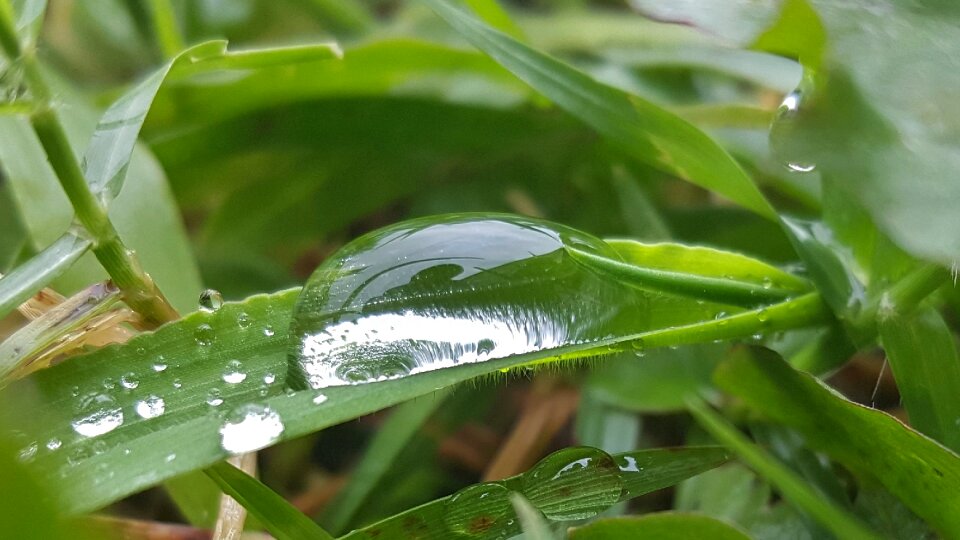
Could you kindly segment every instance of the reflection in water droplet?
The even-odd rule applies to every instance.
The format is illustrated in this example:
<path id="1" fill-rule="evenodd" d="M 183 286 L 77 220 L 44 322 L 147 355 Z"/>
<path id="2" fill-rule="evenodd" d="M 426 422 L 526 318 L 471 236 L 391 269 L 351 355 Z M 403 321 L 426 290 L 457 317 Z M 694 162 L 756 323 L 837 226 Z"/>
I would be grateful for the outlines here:
<path id="1" fill-rule="evenodd" d="M 35 441 L 22 448 L 18 453 L 18 459 L 22 462 L 28 462 L 33 460 L 37 453 L 38 449 L 38 445 Z"/>
<path id="2" fill-rule="evenodd" d="M 312 400 L 313 403 L 318 405 L 323 403 L 327 401 L 328 397 L 324 394 L 320 393 L 315 396 Z"/>
<path id="3" fill-rule="evenodd" d="M 514 512 L 509 498 L 510 490 L 498 483 L 483 483 L 467 487 L 454 494 L 445 504 L 443 522 L 451 532 L 479 539 L 489 539 L 507 537 L 510 532 L 518 533 L 519 529 L 507 532 L 507 522 L 514 518 Z"/>
<path id="4" fill-rule="evenodd" d="M 45 445 L 48 450 L 53 451 L 57 450 L 61 447 L 62 443 L 60 439 L 56 438 L 51 438 Z"/>
<path id="5" fill-rule="evenodd" d="M 792 162 L 785 163 L 785 167 L 792 172 L 796 172 L 805 173 L 814 171 L 816 168 L 815 164 L 798 163 Z"/>
<path id="6" fill-rule="evenodd" d="M 278 439 L 284 430 L 283 424 L 279 415 L 267 406 L 255 404 L 247 404 L 236 409 L 229 414 L 219 431 L 221 438 L 221 445 L 224 450 L 233 454 L 238 454 L 258 450 L 267 446 Z"/>
<path id="7" fill-rule="evenodd" d="M 267 337 L 271 337 L 275 335 L 275 333 L 272 327 L 273 326 L 268 325 L 264 327 L 263 331 L 263 335 Z"/>
<path id="8" fill-rule="evenodd" d="M 165 410 L 165 401 L 160 397 L 152 395 L 135 403 L 135 410 L 140 417 L 147 419 L 154 418 L 163 414 Z"/>
<path id="9" fill-rule="evenodd" d="M 178 389 L 182 388 L 183 384 L 181 379 L 178 378 L 173 380 L 172 385 L 174 389 Z"/>
<path id="10" fill-rule="evenodd" d="M 103 394 L 95 394 L 83 397 L 79 407 L 79 415 L 71 424 L 74 431 L 85 437 L 95 437 L 110 432 L 123 424 L 123 413 L 121 408 L 111 396 Z"/>
<path id="11" fill-rule="evenodd" d="M 200 293 L 199 300 L 199 309 L 206 312 L 214 312 L 221 308 L 224 302 L 222 294 L 218 291 L 213 289 L 206 289 Z"/>
<path id="12" fill-rule="evenodd" d="M 222 379 L 229 384 L 238 384 L 242 382 L 246 379 L 247 375 L 246 373 L 242 371 L 242 364 L 237 360 L 232 360 L 226 365 L 226 370 L 222 376 Z"/>
<path id="13" fill-rule="evenodd" d="M 165 363 L 159 362 L 154 364 L 153 365 L 152 367 L 155 372 L 162 372 L 166 370 L 168 366 Z"/>
<path id="14" fill-rule="evenodd" d="M 250 326 L 251 322 L 249 315 L 245 312 L 240 312 L 237 316 L 237 322 L 238 326 L 242 329 L 246 329 Z"/>
<path id="15" fill-rule="evenodd" d="M 214 331 L 209 324 L 204 323 L 197 326 L 194 333 L 195 342 L 201 346 L 208 346 L 212 344 L 215 336 Z"/>
<path id="16" fill-rule="evenodd" d="M 128 373 L 120 377 L 120 383 L 122 387 L 128 390 L 136 389 L 139 385 L 139 381 L 134 373 Z"/>
<path id="17" fill-rule="evenodd" d="M 590 518 L 607 509 L 618 501 L 623 490 L 623 486 L 618 467 L 611 456 L 599 449 L 587 447 L 574 447 L 561 450 L 543 459 L 523 477 L 523 495 L 550 520 L 563 521 Z"/>
<path id="18" fill-rule="evenodd" d="M 409 221 L 377 231 L 351 242 L 319 267 L 300 294 L 291 327 L 291 384 L 319 389 L 332 386 L 379 381 L 432 370 L 596 341 L 604 338 L 700 320 L 716 311 L 708 304 L 699 309 L 679 310 L 670 302 L 651 302 L 652 294 L 603 277 L 573 259 L 564 248 L 571 243 L 598 254 L 616 258 L 616 253 L 602 241 L 565 227 L 538 220 L 513 216 L 466 214 Z"/>
<path id="19" fill-rule="evenodd" d="M 274 383 L 276 379 L 276 376 L 272 373 L 268 373 L 264 375 L 263 380 L 265 384 L 269 385 Z"/>

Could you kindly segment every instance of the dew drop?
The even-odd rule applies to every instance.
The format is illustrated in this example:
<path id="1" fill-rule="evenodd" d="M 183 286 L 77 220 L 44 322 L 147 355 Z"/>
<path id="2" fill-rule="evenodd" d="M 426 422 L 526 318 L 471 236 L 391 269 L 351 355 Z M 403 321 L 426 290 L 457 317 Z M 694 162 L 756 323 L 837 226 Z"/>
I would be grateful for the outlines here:
<path id="1" fill-rule="evenodd" d="M 159 373 L 165 371 L 168 367 L 166 363 L 158 362 L 154 364 L 153 364 L 152 368 L 155 372 Z"/>
<path id="2" fill-rule="evenodd" d="M 237 408 L 230 413 L 219 431 L 221 438 L 221 445 L 224 450 L 232 454 L 238 454 L 258 450 L 269 445 L 278 439 L 284 430 L 284 426 L 279 415 L 273 410 L 266 406 L 257 404 L 248 404 Z"/>
<path id="3" fill-rule="evenodd" d="M 149 419 L 157 417 L 161 415 L 165 412 L 165 401 L 160 397 L 152 395 L 135 403 L 135 410 L 139 416 L 145 419 Z"/>
<path id="4" fill-rule="evenodd" d="M 80 435 L 86 437 L 96 437 L 107 433 L 122 425 L 124 419 L 122 410 L 115 400 L 107 394 L 94 394 L 82 398 L 78 409 L 79 415 L 71 423 L 73 430 Z"/>
<path id="5" fill-rule="evenodd" d="M 165 457 L 165 461 L 166 463 L 170 463 L 172 462 L 176 459 L 177 455 L 176 453 L 170 453 Z"/>
<path id="6" fill-rule="evenodd" d="M 59 449 L 62 445 L 62 441 L 57 438 L 52 438 L 48 440 L 45 446 L 50 451 L 55 451 Z"/>
<path id="7" fill-rule="evenodd" d="M 21 449 L 18 453 L 18 459 L 22 462 L 27 462 L 32 461 L 35 457 L 37 453 L 39 447 L 36 442 L 32 442 L 26 446 Z"/>
<path id="8" fill-rule="evenodd" d="M 183 384 L 181 379 L 178 378 L 173 380 L 172 385 L 174 389 L 178 389 L 182 388 Z"/>
<path id="9" fill-rule="evenodd" d="M 245 312 L 240 312 L 237 316 L 237 322 L 238 326 L 242 329 L 247 329 L 251 324 L 251 320 L 249 315 Z"/>
<path id="10" fill-rule="evenodd" d="M 511 532 L 520 531 L 506 531 L 508 521 L 515 517 L 509 497 L 510 491 L 500 483 L 488 482 L 469 486 L 457 492 L 445 503 L 443 519 L 446 526 L 453 533 L 479 539 L 489 539 L 505 537 Z"/>
<path id="11" fill-rule="evenodd" d="M 271 337 L 275 335 L 275 333 L 272 327 L 273 326 L 268 325 L 264 327 L 263 331 L 263 335 L 267 337 Z"/>
<path id="12" fill-rule="evenodd" d="M 198 304 L 201 311 L 210 312 L 214 312 L 220 309 L 224 303 L 223 296 L 219 291 L 212 289 L 206 289 L 200 293 Z"/>
<path id="13" fill-rule="evenodd" d="M 201 346 L 208 346 L 212 344 L 215 336 L 213 328 L 209 324 L 203 323 L 196 327 L 194 334 L 194 338 L 196 343 Z"/>
<path id="14" fill-rule="evenodd" d="M 121 386 L 125 389 L 130 390 L 136 389 L 139 385 L 139 381 L 134 373 L 127 373 L 120 377 L 120 382 Z"/>
<path id="15" fill-rule="evenodd" d="M 263 376 L 263 382 L 268 385 L 270 385 L 274 383 L 276 379 L 276 376 L 272 373 L 268 373 Z"/>
<path id="16" fill-rule="evenodd" d="M 523 495 L 550 520 L 564 521 L 591 518 L 618 502 L 623 489 L 618 467 L 611 456 L 599 449 L 587 447 L 572 447 L 555 452 L 542 460 L 523 477 Z"/>
<path id="17" fill-rule="evenodd" d="M 769 319 L 769 315 L 768 311 L 764 308 L 759 310 L 758 309 L 757 316 L 758 321 L 763 322 L 767 322 Z"/>
<path id="18" fill-rule="evenodd" d="M 717 308 L 708 304 L 684 311 L 656 301 L 654 294 L 608 279 L 573 259 L 568 246 L 605 256 L 618 257 L 609 245 L 578 231 L 540 220 L 496 214 L 456 214 L 403 222 L 374 232 L 351 242 L 319 267 L 301 291 L 290 328 L 290 384 L 298 388 L 321 388 L 382 381 L 439 369 L 562 348 L 643 331 L 694 322 L 713 315 Z"/>
<path id="19" fill-rule="evenodd" d="M 777 111 L 770 133 L 771 149 L 787 170 L 794 173 L 808 173 L 816 170 L 816 165 L 808 159 L 801 159 L 803 151 L 794 146 L 798 137 L 798 119 L 804 98 L 802 89 L 797 89 L 785 96 L 783 101 Z"/>
<path id="20" fill-rule="evenodd" d="M 317 405 L 321 404 L 327 401 L 328 397 L 325 394 L 321 393 L 315 396 L 312 400 L 313 403 Z"/>
<path id="21" fill-rule="evenodd" d="M 238 384 L 242 382 L 247 378 L 247 374 L 242 371 L 242 364 L 237 360 L 231 360 L 227 365 L 225 371 L 222 376 L 223 381 L 229 384 Z"/>
<path id="22" fill-rule="evenodd" d="M 225 401 L 221 398 L 221 393 L 219 389 L 214 388 L 209 391 L 207 395 L 206 402 L 209 406 L 216 407 L 220 405 Z"/>

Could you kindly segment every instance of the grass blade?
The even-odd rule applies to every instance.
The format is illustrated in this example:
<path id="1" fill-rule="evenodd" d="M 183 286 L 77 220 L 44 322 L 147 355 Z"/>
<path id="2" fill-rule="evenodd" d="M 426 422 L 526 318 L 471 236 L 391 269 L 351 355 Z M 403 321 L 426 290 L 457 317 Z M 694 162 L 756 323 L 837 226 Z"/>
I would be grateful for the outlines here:
<path id="1" fill-rule="evenodd" d="M 4 317 L 60 275 L 90 249 L 92 242 L 68 232 L 44 250 L 0 279 L 0 318 Z"/>
<path id="2" fill-rule="evenodd" d="M 960 457 L 927 437 L 907 427 L 891 416 L 846 400 L 813 377 L 796 371 L 771 351 L 759 350 L 752 353 L 743 350 L 722 363 L 715 374 L 715 381 L 721 388 L 744 399 L 746 403 L 774 420 L 798 430 L 812 448 L 823 451 L 857 474 L 878 481 L 919 516 L 947 537 L 960 537 L 960 515 L 956 512 L 960 499 L 956 486 L 960 484 Z"/>
<path id="3" fill-rule="evenodd" d="M 552 540 L 555 538 L 542 514 L 522 495 L 518 493 L 511 493 L 510 500 L 519 520 L 525 539 L 530 540 Z"/>
<path id="4" fill-rule="evenodd" d="M 935 309 L 926 307 L 913 314 L 882 319 L 879 324 L 880 335 L 883 344 L 912 426 L 916 429 L 939 441 L 956 452 L 960 452 L 960 402 L 957 398 L 957 390 L 960 386 L 960 362 L 952 333 L 943 318 Z"/>
<path id="5" fill-rule="evenodd" d="M 709 137 L 682 119 L 649 102 L 600 83 L 581 72 L 549 56 L 534 50 L 496 30 L 445 0 L 424 0 L 432 9 L 472 43 L 525 82 L 641 160 L 723 195 L 769 219 L 776 219 L 776 213 L 747 175 L 733 159 Z"/>
<path id="6" fill-rule="evenodd" d="M 807 512 L 840 538 L 847 539 L 874 539 L 879 538 L 856 518 L 830 503 L 828 498 L 819 493 L 799 476 L 757 445 L 752 443 L 702 401 L 698 399 L 691 399 L 688 403 L 688 408 L 701 425 L 714 437 L 732 450 L 744 461 L 775 486 L 787 500 Z"/>
<path id="7" fill-rule="evenodd" d="M 750 537 L 728 523 L 711 517 L 691 513 L 669 512 L 661 512 L 642 516 L 629 517 L 601 520 L 572 530 L 570 536 L 571 540 L 629 540 L 638 538 L 667 540 L 676 539 L 708 538 L 714 540 L 746 540 Z"/>
<path id="8" fill-rule="evenodd" d="M 225 462 L 220 462 L 204 471 L 226 493 L 242 504 L 248 511 L 258 519 L 271 534 L 279 540 L 333 540 L 333 537 L 279 495 L 258 480 Z"/>

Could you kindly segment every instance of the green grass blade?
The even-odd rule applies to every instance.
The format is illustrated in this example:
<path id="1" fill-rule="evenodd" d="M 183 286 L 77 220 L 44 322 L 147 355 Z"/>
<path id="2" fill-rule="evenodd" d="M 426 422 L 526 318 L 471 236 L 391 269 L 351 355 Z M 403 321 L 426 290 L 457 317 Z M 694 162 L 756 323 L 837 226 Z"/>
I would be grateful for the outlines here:
<path id="1" fill-rule="evenodd" d="M 895 315 L 879 320 L 880 336 L 911 424 L 916 429 L 939 441 L 956 452 L 960 452 L 960 401 L 957 397 L 957 392 L 960 387 L 960 363 L 953 334 L 941 315 L 934 308 L 924 307 L 915 313 L 906 315 Z"/>
<path id="2" fill-rule="evenodd" d="M 437 394 L 401 404 L 380 427 L 366 450 L 362 459 L 352 472 L 350 483 L 342 490 L 328 508 L 322 521 L 329 529 L 338 534 L 344 531 L 363 504 L 367 496 L 375 489 L 394 462 L 395 458 L 406 446 L 427 419 L 444 402 L 445 392 L 438 392 Z"/>
<path id="3" fill-rule="evenodd" d="M 960 502 L 960 494 L 955 487 L 960 484 L 960 457 L 934 441 L 907 427 L 891 416 L 846 400 L 813 377 L 796 371 L 771 351 L 762 350 L 753 352 L 742 351 L 721 364 L 715 375 L 715 381 L 721 388 L 742 398 L 747 404 L 773 419 L 797 430 L 804 436 L 811 448 L 823 451 L 855 473 L 878 481 L 912 510 L 947 537 L 960 537 L 960 515 L 956 511 Z"/>
<path id="4" fill-rule="evenodd" d="M 220 462 L 204 471 L 226 493 L 242 504 L 251 514 L 255 516 L 272 535 L 279 540 L 333 540 L 332 536 L 271 489 L 256 479 L 225 462 Z"/>
<path id="5" fill-rule="evenodd" d="M 640 538 L 651 540 L 678 540 L 698 538 L 716 540 L 747 540 L 751 538 L 737 528 L 721 520 L 698 514 L 674 512 L 661 512 L 642 516 L 636 516 L 602 520 L 571 530 L 570 540 L 630 540 Z"/>
<path id="6" fill-rule="evenodd" d="M 879 538 L 856 518 L 833 504 L 829 500 L 804 481 L 800 476 L 778 461 L 766 451 L 751 442 L 700 399 L 692 399 L 687 403 L 690 411 L 698 421 L 710 434 L 732 450 L 743 460 L 778 489 L 785 499 L 807 512 L 841 539 L 874 539 Z"/>
<path id="7" fill-rule="evenodd" d="M 17 267 L 10 273 L 0 278 L 0 318 L 4 317 L 60 275 L 90 249 L 91 242 L 68 232 L 34 257 Z"/>
<path id="8" fill-rule="evenodd" d="M 776 213 L 747 175 L 725 151 L 706 135 L 682 119 L 649 102 L 597 82 L 585 74 L 551 57 L 530 48 L 489 26 L 445 0 L 424 0 L 432 9 L 472 43 L 520 78 L 570 113 L 596 129 L 642 161 L 721 194 L 769 219 L 776 219 Z"/>
<path id="9" fill-rule="evenodd" d="M 510 500 L 518 519 L 525 538 L 527 540 L 552 540 L 555 538 L 542 514 L 522 495 L 518 493 L 511 493 Z"/>

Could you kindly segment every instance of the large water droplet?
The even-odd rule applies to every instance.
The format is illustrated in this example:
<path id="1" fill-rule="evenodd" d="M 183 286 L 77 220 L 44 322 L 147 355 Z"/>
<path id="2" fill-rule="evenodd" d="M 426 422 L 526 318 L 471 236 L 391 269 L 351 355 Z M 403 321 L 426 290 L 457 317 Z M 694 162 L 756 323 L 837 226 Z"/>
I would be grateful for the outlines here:
<path id="1" fill-rule="evenodd" d="M 242 382 L 246 379 L 247 375 L 246 373 L 242 371 L 242 364 L 237 360 L 233 360 L 227 363 L 226 370 L 221 377 L 227 384 L 238 384 Z"/>
<path id="2" fill-rule="evenodd" d="M 451 532 L 479 539 L 489 539 L 507 537 L 507 523 L 512 520 L 516 528 L 513 508 L 509 498 L 510 490 L 498 483 L 482 483 L 467 487 L 454 494 L 444 505 L 444 523 Z"/>
<path id="3" fill-rule="evenodd" d="M 163 414 L 165 410 L 165 401 L 160 397 L 151 395 L 135 404 L 135 410 L 140 417 L 147 419 L 154 418 Z"/>
<path id="4" fill-rule="evenodd" d="M 195 342 L 201 346 L 208 346 L 213 343 L 215 335 L 213 328 L 209 324 L 203 323 L 198 325 L 194 331 Z"/>
<path id="5" fill-rule="evenodd" d="M 804 95 L 804 90 L 798 89 L 786 95 L 777 111 L 770 133 L 771 149 L 776 158 L 780 160 L 789 171 L 799 173 L 808 173 L 816 170 L 816 165 L 804 155 L 804 150 L 798 147 L 796 143 L 798 136 L 798 120 Z M 806 83 L 805 86 L 812 86 L 812 83 Z"/>
<path id="6" fill-rule="evenodd" d="M 74 431 L 85 437 L 95 437 L 109 432 L 122 425 L 124 419 L 122 410 L 113 398 L 105 394 L 95 394 L 83 397 L 79 407 L 79 415 L 71 424 Z"/>
<path id="7" fill-rule="evenodd" d="M 213 289 L 206 289 L 200 293 L 199 302 L 198 302 L 200 310 L 207 312 L 213 312 L 219 310 L 222 306 L 224 302 L 222 294 L 218 291 Z"/>
<path id="8" fill-rule="evenodd" d="M 523 477 L 523 495 L 548 518 L 557 521 L 564 521 L 591 518 L 618 502 L 623 489 L 618 467 L 611 455 L 598 449 L 587 447 L 572 447 L 553 453 L 542 460 Z"/>
<path id="9" fill-rule="evenodd" d="M 319 267 L 304 287 L 295 309 L 291 332 L 292 383 L 319 389 L 330 386 L 374 382 L 462 364 L 485 361 L 600 340 L 604 338 L 702 319 L 705 313 L 677 309 L 675 303 L 651 303 L 652 294 L 608 280 L 573 259 L 564 248 L 569 245 L 616 259 L 614 251 L 602 241 L 565 227 L 538 220 L 512 216 L 466 214 L 415 220 L 382 229 L 353 241 Z"/>
<path id="10" fill-rule="evenodd" d="M 284 430 L 284 426 L 280 417 L 275 411 L 266 406 L 257 404 L 246 404 L 232 411 L 228 416 L 219 431 L 221 438 L 221 445 L 224 450 L 233 454 L 239 454 L 258 450 L 269 445 L 278 439 Z"/>

